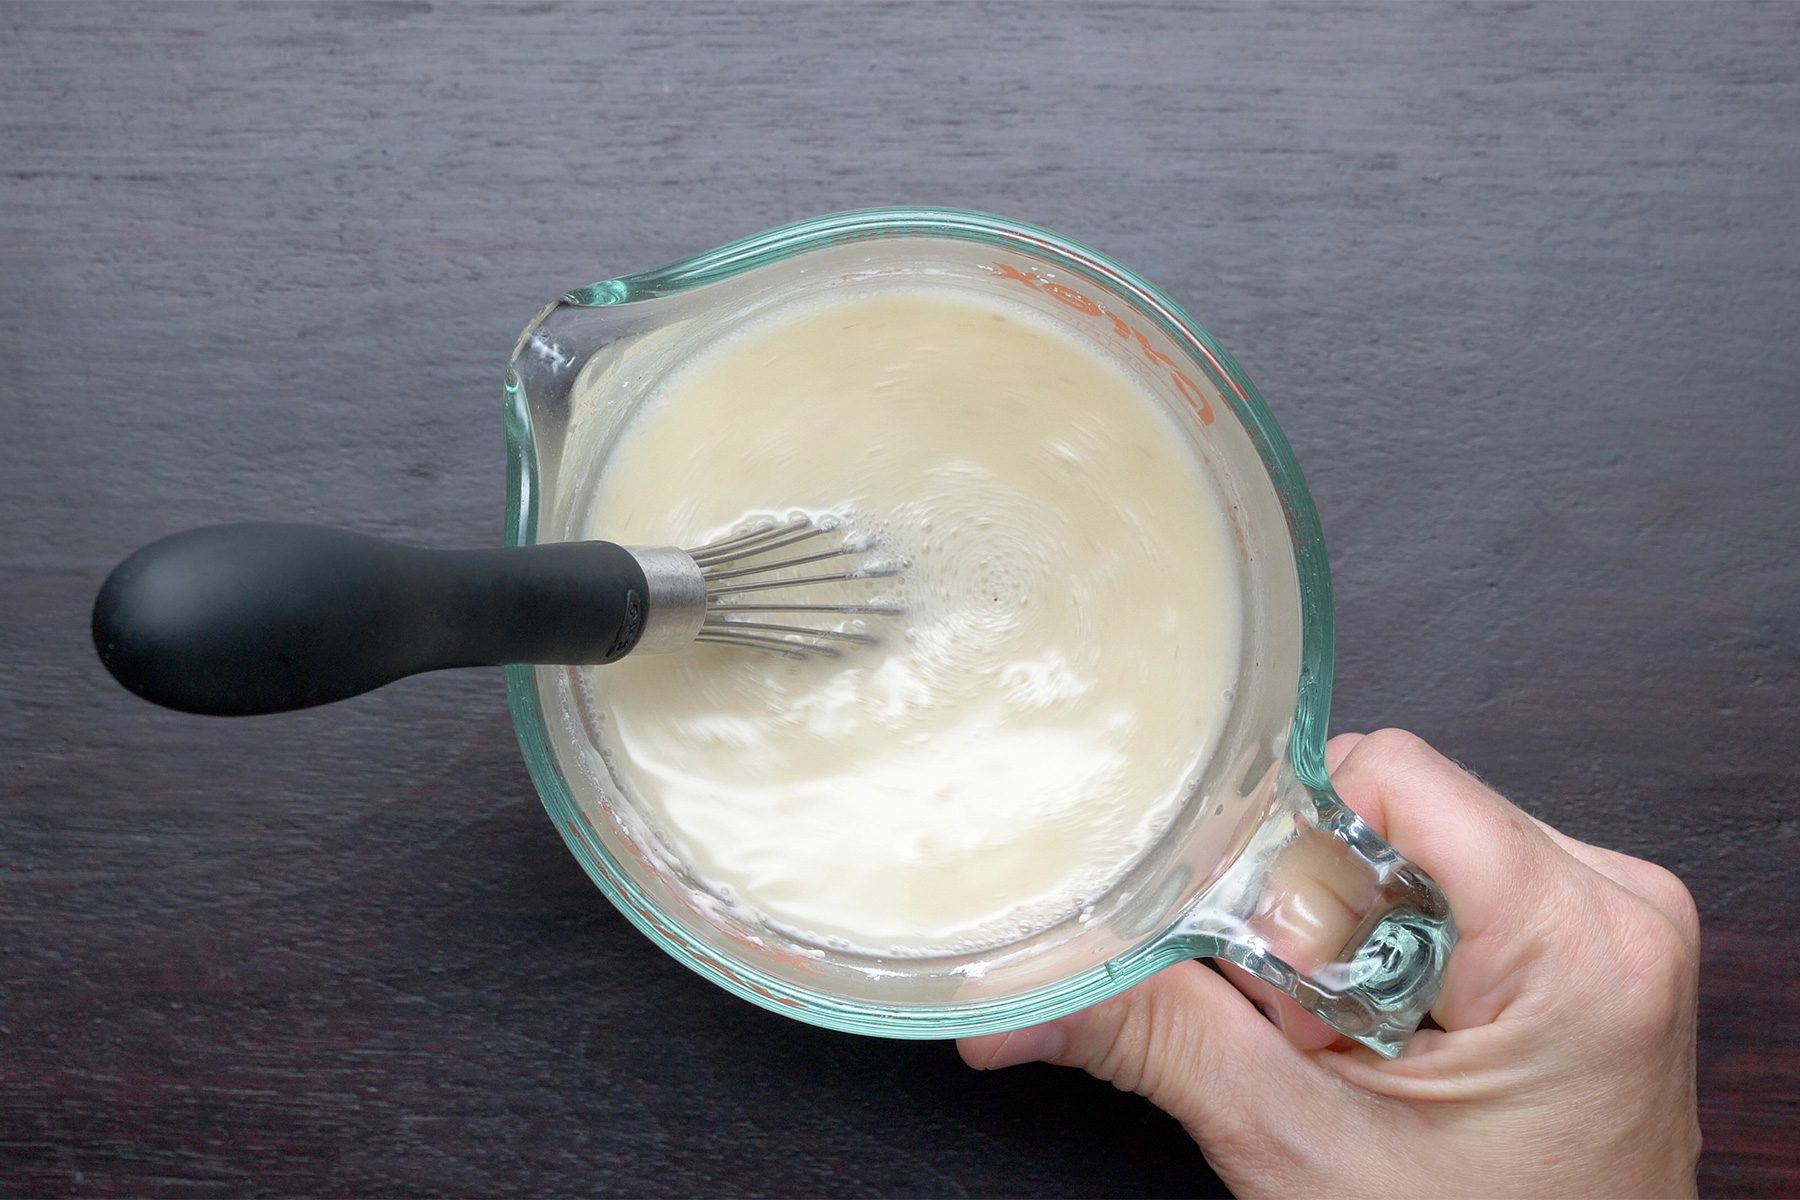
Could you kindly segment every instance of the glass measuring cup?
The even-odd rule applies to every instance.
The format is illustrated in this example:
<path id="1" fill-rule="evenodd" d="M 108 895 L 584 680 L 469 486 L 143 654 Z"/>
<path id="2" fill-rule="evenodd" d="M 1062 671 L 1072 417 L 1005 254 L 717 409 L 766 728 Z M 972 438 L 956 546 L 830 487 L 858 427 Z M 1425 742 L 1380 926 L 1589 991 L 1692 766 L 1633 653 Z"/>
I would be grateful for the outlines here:
<path id="1" fill-rule="evenodd" d="M 940 209 L 881 209 L 828 216 L 769 231 L 661 269 L 583 287 L 544 308 L 521 335 L 505 380 L 509 544 L 573 540 L 614 438 L 661 379 L 725 331 L 765 310 L 829 292 L 933 281 L 1002 293 L 1112 353 L 1168 409 L 1207 468 L 1228 508 L 1239 558 L 1244 644 L 1231 706 L 1218 747 L 1163 836 L 1105 893 L 1063 921 L 997 947 L 925 958 L 880 956 L 801 942 L 710 893 L 637 813 L 600 747 L 594 673 L 568 667 L 507 667 L 509 702 L 525 758 L 548 813 L 594 882 L 639 929 L 683 963 L 736 995 L 803 1020 L 844 1031 L 913 1038 L 949 1038 L 1021 1028 L 1091 1005 L 1186 957 L 1224 958 L 1293 997 L 1332 1026 L 1383 1054 L 1397 1054 L 1434 1000 L 1456 932 L 1436 884 L 1384 843 L 1332 793 L 1322 755 L 1332 669 L 1331 586 L 1315 511 L 1286 441 L 1243 372 L 1175 303 L 1127 269 L 1058 235 L 991 216 Z"/>

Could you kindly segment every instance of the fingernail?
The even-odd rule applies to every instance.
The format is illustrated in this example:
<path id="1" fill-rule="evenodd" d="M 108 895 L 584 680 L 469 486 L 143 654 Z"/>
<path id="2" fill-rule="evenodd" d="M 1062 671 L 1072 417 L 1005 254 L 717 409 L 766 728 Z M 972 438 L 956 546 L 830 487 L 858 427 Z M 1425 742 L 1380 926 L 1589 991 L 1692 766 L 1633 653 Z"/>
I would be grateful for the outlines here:
<path id="1" fill-rule="evenodd" d="M 995 1070 L 1031 1062 L 1042 1061 L 1059 1055 L 1066 1046 L 1066 1035 L 1059 1025 L 1047 1024 L 1010 1032 L 1002 1037 L 983 1069 Z"/>

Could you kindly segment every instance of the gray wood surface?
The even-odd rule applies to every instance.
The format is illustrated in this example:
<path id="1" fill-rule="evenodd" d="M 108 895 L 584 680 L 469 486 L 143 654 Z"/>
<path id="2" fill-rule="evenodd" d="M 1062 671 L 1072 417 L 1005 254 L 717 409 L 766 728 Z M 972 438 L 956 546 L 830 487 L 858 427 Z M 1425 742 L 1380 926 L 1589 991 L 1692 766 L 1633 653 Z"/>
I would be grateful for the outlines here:
<path id="1" fill-rule="evenodd" d="M 106 569 L 135 545 L 186 525 L 240 517 L 317 519 L 444 545 L 496 542 L 503 492 L 497 380 L 518 329 L 550 295 L 796 217 L 905 200 L 982 208 L 1050 225 L 1134 264 L 1181 299 L 1236 353 L 1276 408 L 1311 477 L 1339 590 L 1338 729 L 1411 726 L 1573 835 L 1663 862 L 1689 880 L 1707 923 L 1701 1082 L 1709 1193 L 1800 1193 L 1800 989 L 1795 952 L 1800 612 L 1800 5 L 1646 3 L 1227 7 L 1086 5 L 455 5 L 401 2 L 296 6 L 0 5 L 0 1088 L 0 1192 L 20 1194 L 1212 1194 L 1220 1186 L 1176 1127 L 1133 1098 L 1050 1067 L 974 1076 L 945 1047 L 851 1039 L 792 1024 L 717 993 L 639 939 L 588 884 L 541 813 L 512 741 L 497 671 L 415 680 L 331 711 L 221 724 L 151 710 L 113 687 L 88 648 L 87 607 Z"/>

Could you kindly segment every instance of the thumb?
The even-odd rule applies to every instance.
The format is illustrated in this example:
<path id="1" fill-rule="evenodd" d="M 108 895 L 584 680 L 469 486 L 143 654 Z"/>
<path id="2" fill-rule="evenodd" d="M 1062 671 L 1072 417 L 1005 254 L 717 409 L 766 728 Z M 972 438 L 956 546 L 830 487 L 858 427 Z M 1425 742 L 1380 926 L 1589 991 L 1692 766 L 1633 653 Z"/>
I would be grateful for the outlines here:
<path id="1" fill-rule="evenodd" d="M 1304 1056 L 1227 981 L 1196 961 L 1183 961 L 1097 1006 L 1044 1025 L 959 1041 L 959 1051 L 967 1064 L 978 1069 L 997 1069 L 1035 1060 L 1079 1068 L 1122 1089 L 1140 1094 L 1181 1122 L 1205 1150 L 1220 1144 L 1240 1144 L 1257 1126 L 1273 1130 L 1304 1096 L 1330 1085 L 1330 1077 Z"/>

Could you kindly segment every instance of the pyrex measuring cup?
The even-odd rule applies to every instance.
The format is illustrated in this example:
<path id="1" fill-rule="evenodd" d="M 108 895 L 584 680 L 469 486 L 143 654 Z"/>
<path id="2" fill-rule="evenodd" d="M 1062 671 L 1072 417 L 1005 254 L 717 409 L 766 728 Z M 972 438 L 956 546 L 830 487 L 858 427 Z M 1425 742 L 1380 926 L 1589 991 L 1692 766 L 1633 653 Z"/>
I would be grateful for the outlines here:
<path id="1" fill-rule="evenodd" d="M 526 760 L 549 814 L 594 882 L 637 927 L 680 961 L 734 994 L 804 1021 L 858 1033 L 941 1039 L 1024 1027 L 1091 1005 L 1186 957 L 1221 957 L 1287 993 L 1331 1025 L 1383 1054 L 1397 1054 L 1434 999 L 1456 933 L 1444 897 L 1432 881 L 1373 834 L 1332 792 L 1322 758 L 1332 667 L 1332 591 L 1315 511 L 1286 441 L 1244 374 L 1177 305 L 1135 274 L 1072 241 L 1000 218 L 950 210 L 890 209 L 832 215 L 756 235 L 662 269 L 590 285 L 547 306 L 522 334 L 506 377 L 510 544 L 575 540 L 590 491 L 625 420 L 668 372 L 748 316 L 838 289 L 867 290 L 935 281 L 1003 294 L 1108 350 L 1172 412 L 1226 501 L 1237 544 L 1245 640 L 1232 703 L 1218 747 L 1163 837 L 1107 892 L 1062 922 L 998 947 L 928 958 L 889 958 L 804 943 L 713 897 L 643 822 L 601 750 L 593 691 L 606 682 L 574 667 L 507 667 L 510 708 Z M 1310 913 L 1339 913 L 1328 942 Z"/>

